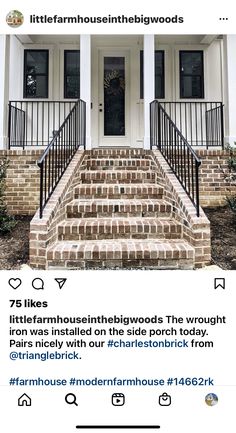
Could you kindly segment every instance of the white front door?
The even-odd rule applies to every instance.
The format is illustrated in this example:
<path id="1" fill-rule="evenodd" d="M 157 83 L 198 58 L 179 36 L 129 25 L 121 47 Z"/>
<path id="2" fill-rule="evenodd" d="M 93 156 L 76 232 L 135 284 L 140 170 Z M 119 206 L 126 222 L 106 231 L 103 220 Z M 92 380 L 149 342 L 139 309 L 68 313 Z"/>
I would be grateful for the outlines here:
<path id="1" fill-rule="evenodd" d="M 99 126 L 99 146 L 130 146 L 130 126 L 129 122 L 130 116 L 129 109 L 130 105 L 129 88 L 129 51 L 120 51 L 114 49 L 114 51 L 100 51 L 99 60 L 99 101 L 98 114 L 99 118 L 98 122 Z"/>

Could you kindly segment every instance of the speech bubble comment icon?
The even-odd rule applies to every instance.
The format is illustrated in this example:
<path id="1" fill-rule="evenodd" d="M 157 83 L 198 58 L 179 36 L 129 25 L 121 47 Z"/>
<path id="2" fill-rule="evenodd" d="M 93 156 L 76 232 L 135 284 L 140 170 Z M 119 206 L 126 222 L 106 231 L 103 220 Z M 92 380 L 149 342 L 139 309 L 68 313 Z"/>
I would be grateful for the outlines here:
<path id="1" fill-rule="evenodd" d="M 9 279 L 8 283 L 13 289 L 17 289 L 22 284 L 22 280 L 19 278 L 13 278 Z"/>
<path id="2" fill-rule="evenodd" d="M 44 281 L 40 278 L 34 278 L 36 279 L 32 280 L 32 287 L 36 290 L 44 290 Z"/>

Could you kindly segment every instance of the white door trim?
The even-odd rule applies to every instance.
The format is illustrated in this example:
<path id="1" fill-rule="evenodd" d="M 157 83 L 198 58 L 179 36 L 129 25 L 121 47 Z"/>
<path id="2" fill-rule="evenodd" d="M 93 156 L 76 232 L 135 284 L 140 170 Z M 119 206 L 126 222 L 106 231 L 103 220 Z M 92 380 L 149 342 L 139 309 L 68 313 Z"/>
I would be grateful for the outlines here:
<path id="1" fill-rule="evenodd" d="M 80 38 L 80 98 L 86 102 L 86 149 L 91 149 L 91 35 L 81 35 Z"/>
<path id="2" fill-rule="evenodd" d="M 155 94 L 155 72 L 154 74 L 155 68 L 154 63 L 155 41 L 154 35 L 145 34 L 144 37 L 144 149 L 150 149 L 150 103 L 154 100 Z"/>
<path id="3" fill-rule="evenodd" d="M 99 146 L 103 147 L 122 146 L 130 146 L 130 80 L 130 49 L 122 49 L 114 47 L 114 48 L 108 50 L 104 49 L 99 49 L 98 74 L 98 81 L 99 85 L 98 94 L 98 142 Z M 125 57 L 125 136 L 105 136 L 104 133 L 104 57 L 110 57 Z"/>

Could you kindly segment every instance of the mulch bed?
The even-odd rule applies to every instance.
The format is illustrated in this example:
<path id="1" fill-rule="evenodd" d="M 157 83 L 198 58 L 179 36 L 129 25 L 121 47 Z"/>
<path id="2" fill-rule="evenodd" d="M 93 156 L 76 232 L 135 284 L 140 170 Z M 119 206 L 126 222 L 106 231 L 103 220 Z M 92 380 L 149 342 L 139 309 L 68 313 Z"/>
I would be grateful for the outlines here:
<path id="1" fill-rule="evenodd" d="M 17 223 L 11 233 L 5 234 L 0 234 L 0 269 L 10 270 L 13 269 L 20 269 L 22 264 L 27 264 L 29 260 L 29 238 L 30 222 L 33 217 L 24 216 L 19 217 L 14 217 Z"/>
<path id="2" fill-rule="evenodd" d="M 212 254 L 212 263 L 217 265 L 226 270 L 236 270 L 236 214 L 227 206 L 224 207 L 210 208 L 205 208 L 204 210 L 207 216 L 211 223 L 211 232 Z"/>
<path id="3" fill-rule="evenodd" d="M 236 270 L 236 214 L 232 212 L 228 206 L 227 207 L 217 208 L 206 208 L 204 210 L 211 223 L 212 251 L 212 264 L 215 264 L 226 270 Z M 10 234 L 0 235 L 0 269 L 10 270 L 11 269 L 20 269 L 22 264 L 27 264 L 29 260 L 29 229 L 31 217 L 20 216 L 22 217 L 16 217 L 17 224 Z"/>

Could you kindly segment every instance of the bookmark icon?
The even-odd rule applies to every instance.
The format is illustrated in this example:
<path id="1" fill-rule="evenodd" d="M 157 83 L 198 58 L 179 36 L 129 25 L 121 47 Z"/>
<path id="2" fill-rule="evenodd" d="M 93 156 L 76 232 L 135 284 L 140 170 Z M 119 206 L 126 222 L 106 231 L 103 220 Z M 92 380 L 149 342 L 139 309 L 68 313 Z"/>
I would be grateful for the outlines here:
<path id="1" fill-rule="evenodd" d="M 214 289 L 221 289 L 225 290 L 225 278 L 215 278 L 214 281 Z"/>

